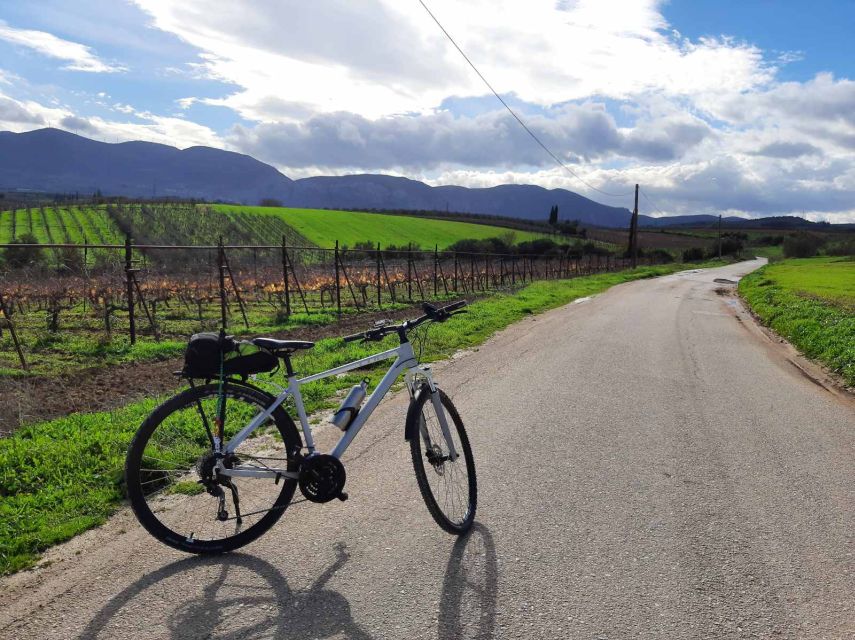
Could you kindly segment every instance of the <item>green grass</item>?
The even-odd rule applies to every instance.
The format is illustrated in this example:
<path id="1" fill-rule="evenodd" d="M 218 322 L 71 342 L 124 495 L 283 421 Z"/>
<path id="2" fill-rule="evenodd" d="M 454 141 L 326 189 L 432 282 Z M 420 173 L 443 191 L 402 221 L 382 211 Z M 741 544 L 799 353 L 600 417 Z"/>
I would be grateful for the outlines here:
<path id="1" fill-rule="evenodd" d="M 414 217 L 330 210 L 256 207 L 239 207 L 227 205 L 215 205 L 215 209 L 224 213 L 243 212 L 277 217 L 315 245 L 322 247 L 332 247 L 337 239 L 343 245 L 352 246 L 359 242 L 380 243 L 383 249 L 390 245 L 401 246 L 411 242 L 425 249 L 432 249 L 436 244 L 441 250 L 461 239 L 483 239 L 513 235 L 515 243 L 550 236 L 536 233 L 478 224 Z"/>
<path id="2" fill-rule="evenodd" d="M 817 298 L 855 310 L 855 260 L 850 258 L 830 257 L 821 258 L 793 259 L 780 262 L 765 269 L 766 277 L 773 280 L 782 288 L 798 295 Z"/>
<path id="3" fill-rule="evenodd" d="M 123 500 L 122 473 L 125 452 L 135 430 L 156 405 L 158 399 L 150 399 L 110 412 L 72 414 L 67 417 L 22 428 L 7 438 L 0 440 L 0 574 L 9 573 L 32 565 L 44 549 L 104 522 Z M 447 356 L 459 349 L 475 346 L 496 332 L 528 315 L 539 313 L 579 298 L 597 293 L 622 282 L 661 275 L 684 269 L 685 265 L 673 264 L 559 281 L 536 282 L 513 294 L 499 294 L 472 304 L 467 314 L 432 329 L 424 360 L 429 361 Z M 295 368 L 304 373 L 326 369 L 392 346 L 395 339 L 391 336 L 384 344 L 344 344 L 337 338 L 319 341 L 313 350 L 295 359 Z M 331 399 L 336 391 L 350 386 L 364 374 L 360 373 L 318 381 L 304 388 L 306 407 L 309 413 L 333 405 Z M 374 385 L 384 371 L 380 362 L 366 373 Z M 194 488 L 179 486 L 176 491 L 190 491 Z"/>
<path id="4" fill-rule="evenodd" d="M 820 361 L 842 377 L 847 385 L 855 386 L 855 260 L 843 258 L 813 258 L 809 259 L 787 260 L 768 265 L 740 280 L 739 291 L 762 322 L 787 339 L 806 355 Z"/>

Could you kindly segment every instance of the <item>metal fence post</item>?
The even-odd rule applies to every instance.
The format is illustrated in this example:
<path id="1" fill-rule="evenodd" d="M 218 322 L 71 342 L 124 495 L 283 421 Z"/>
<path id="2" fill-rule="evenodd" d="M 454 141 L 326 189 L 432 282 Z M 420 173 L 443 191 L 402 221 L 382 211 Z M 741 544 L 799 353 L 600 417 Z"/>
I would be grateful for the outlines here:
<path id="1" fill-rule="evenodd" d="M 136 332 L 134 310 L 133 280 L 132 263 L 133 256 L 132 241 L 130 234 L 127 234 L 125 240 L 125 263 L 126 285 L 126 300 L 128 309 L 129 327 L 129 333 L 131 344 L 135 344 L 136 340 Z"/>

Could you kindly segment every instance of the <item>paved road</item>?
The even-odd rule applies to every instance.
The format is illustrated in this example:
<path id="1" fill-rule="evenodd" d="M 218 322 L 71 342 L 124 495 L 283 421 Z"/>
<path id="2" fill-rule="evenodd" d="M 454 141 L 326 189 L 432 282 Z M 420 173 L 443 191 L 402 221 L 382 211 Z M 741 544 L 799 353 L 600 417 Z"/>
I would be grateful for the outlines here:
<path id="1" fill-rule="evenodd" d="M 731 297 L 716 294 L 714 277 L 735 277 L 758 265 L 744 264 L 623 285 L 595 298 L 519 323 L 477 350 L 437 368 L 469 427 L 478 466 L 480 493 L 478 523 L 469 537 L 457 540 L 438 530 L 421 504 L 401 432 L 407 399 L 399 395 L 384 404 L 347 455 L 350 499 L 346 504 L 296 505 L 270 533 L 240 553 L 217 559 L 188 558 L 147 538 L 126 513 L 47 556 L 54 564 L 3 581 L 2 638 L 441 638 L 855 638 L 855 466 L 855 411 L 851 400 L 822 389 L 791 364 L 784 349 L 764 337 Z"/>

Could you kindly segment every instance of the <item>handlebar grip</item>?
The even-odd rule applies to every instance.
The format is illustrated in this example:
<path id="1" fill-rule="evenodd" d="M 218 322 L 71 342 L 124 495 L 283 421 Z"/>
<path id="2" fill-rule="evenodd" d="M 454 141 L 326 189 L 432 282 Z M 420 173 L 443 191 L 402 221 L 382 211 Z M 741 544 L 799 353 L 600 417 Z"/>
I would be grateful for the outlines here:
<path id="1" fill-rule="evenodd" d="M 365 338 L 365 334 L 363 331 L 362 333 L 354 334 L 343 337 L 343 341 L 346 343 L 350 342 L 354 342 Z"/>
<path id="2" fill-rule="evenodd" d="M 463 300 L 458 302 L 454 303 L 442 308 L 441 311 L 447 312 L 451 312 L 460 309 L 468 304 L 466 300 Z"/>

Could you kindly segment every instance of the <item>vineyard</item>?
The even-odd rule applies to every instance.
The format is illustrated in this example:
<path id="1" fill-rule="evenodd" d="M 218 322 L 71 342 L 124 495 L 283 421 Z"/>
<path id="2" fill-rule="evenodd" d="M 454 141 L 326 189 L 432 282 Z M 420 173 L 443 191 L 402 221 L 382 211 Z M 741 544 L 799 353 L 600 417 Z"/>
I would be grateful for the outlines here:
<path id="1" fill-rule="evenodd" d="M 188 245 L 213 243 L 220 237 L 226 237 L 236 244 L 261 244 L 285 236 L 291 244 L 311 244 L 279 218 L 254 214 L 242 208 L 221 212 L 208 205 L 198 205 L 186 203 L 162 203 L 130 204 L 121 203 L 95 206 L 69 207 L 38 207 L 0 212 L 0 244 L 7 244 L 16 240 L 29 239 L 41 244 L 122 244 L 128 233 L 140 244 Z"/>
<path id="2" fill-rule="evenodd" d="M 559 255 L 483 254 L 410 250 L 362 250 L 289 246 L 284 238 L 278 245 L 207 245 L 172 247 L 157 245 L 97 245 L 58 248 L 23 244 L 6 249 L 7 272 L 0 283 L 0 375 L 20 375 L 24 372 L 45 373 L 84 367 L 95 358 L 99 364 L 148 357 L 174 355 L 189 334 L 226 325 L 232 333 L 274 332 L 309 323 L 326 323 L 346 313 L 394 308 L 424 300 L 481 295 L 511 289 L 534 280 L 557 279 L 626 268 L 629 261 L 609 255 L 573 253 L 568 246 Z M 84 255 L 95 250 L 109 256 L 95 264 Z M 66 260 L 58 265 L 50 252 L 62 252 Z"/>
<path id="3" fill-rule="evenodd" d="M 44 244 L 55 243 L 61 244 L 65 243 L 80 244 L 88 243 L 99 244 L 117 244 L 123 241 L 122 233 L 102 208 L 88 207 L 35 207 L 8 211 L 0 211 L 0 244 L 5 244 L 26 236 L 34 237 L 36 242 Z"/>

